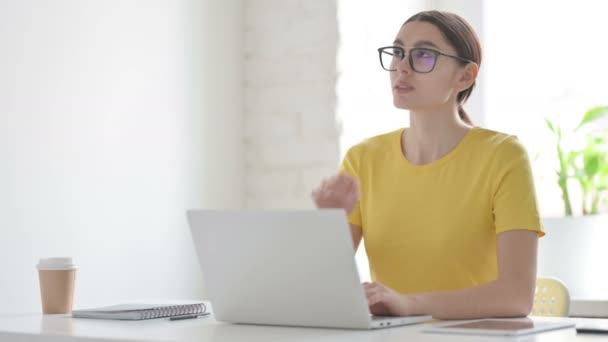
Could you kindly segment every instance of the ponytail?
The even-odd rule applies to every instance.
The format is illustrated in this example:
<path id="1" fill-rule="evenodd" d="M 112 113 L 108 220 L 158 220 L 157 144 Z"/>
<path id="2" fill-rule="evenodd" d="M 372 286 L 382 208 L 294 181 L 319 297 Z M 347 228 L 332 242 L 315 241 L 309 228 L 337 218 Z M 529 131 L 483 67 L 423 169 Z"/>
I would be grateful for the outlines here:
<path id="1" fill-rule="evenodd" d="M 458 106 L 458 114 L 461 120 L 470 125 L 473 125 L 472 121 L 469 116 L 464 109 L 461 103 Z"/>

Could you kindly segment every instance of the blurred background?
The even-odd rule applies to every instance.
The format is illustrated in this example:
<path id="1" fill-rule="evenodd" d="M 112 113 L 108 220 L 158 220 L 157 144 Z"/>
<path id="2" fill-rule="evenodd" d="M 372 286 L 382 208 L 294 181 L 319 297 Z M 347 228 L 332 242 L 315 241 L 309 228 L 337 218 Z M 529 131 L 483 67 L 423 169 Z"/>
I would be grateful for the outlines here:
<path id="1" fill-rule="evenodd" d="M 79 265 L 75 308 L 102 305 L 139 298 L 204 298 L 204 288 L 184 212 L 192 208 L 313 208 L 309 193 L 323 178 L 335 172 L 346 150 L 364 138 L 409 125 L 407 112 L 393 108 L 388 74 L 380 68 L 376 48 L 391 43 L 404 20 L 421 10 L 434 9 L 454 11 L 469 21 L 480 35 L 485 53 L 478 84 L 466 107 L 476 125 L 517 135 L 528 149 L 533 165 L 541 213 L 547 220 L 565 218 L 564 202 L 558 181 L 557 135 L 548 128 L 546 119 L 571 132 L 590 109 L 608 105 L 608 46 L 603 43 L 605 2 L 588 0 L 571 1 L 393 0 L 357 1 L 349 0 L 0 0 L 0 268 L 0 312 L 40 312 L 36 263 L 40 257 L 73 256 Z M 608 224 L 594 223 L 592 230 L 570 233 L 587 238 L 578 245 L 556 244 L 547 260 L 567 249 L 572 266 L 565 278 L 584 279 L 571 286 L 578 298 L 608 298 L 608 279 L 598 273 L 599 263 L 583 271 L 576 264 L 602 260 L 602 254 L 591 254 L 584 259 L 572 259 L 593 240 L 599 253 L 604 249 Z M 573 175 L 570 194 L 573 204 L 573 219 L 585 213 L 580 203 L 586 196 Z M 608 128 L 601 112 L 582 139 Z M 356 256 L 362 279 L 370 279 L 363 248 Z M 576 149 L 581 142 L 564 134 L 564 148 Z M 552 272 L 563 265 L 563 259 L 538 270 Z M 585 168 L 587 160 L 580 154 L 581 162 L 573 156 L 572 167 Z M 608 171 L 598 156 L 599 169 Z M 605 212 L 600 193 L 598 207 Z"/>

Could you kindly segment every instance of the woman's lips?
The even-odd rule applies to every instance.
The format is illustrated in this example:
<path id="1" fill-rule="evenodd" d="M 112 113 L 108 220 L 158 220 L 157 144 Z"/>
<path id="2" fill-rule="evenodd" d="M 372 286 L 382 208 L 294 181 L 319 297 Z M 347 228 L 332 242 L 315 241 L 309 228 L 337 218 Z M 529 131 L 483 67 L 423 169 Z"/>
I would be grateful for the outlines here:
<path id="1" fill-rule="evenodd" d="M 395 85 L 393 88 L 396 93 L 400 94 L 404 94 L 412 92 L 414 89 L 414 88 L 408 85 Z"/>

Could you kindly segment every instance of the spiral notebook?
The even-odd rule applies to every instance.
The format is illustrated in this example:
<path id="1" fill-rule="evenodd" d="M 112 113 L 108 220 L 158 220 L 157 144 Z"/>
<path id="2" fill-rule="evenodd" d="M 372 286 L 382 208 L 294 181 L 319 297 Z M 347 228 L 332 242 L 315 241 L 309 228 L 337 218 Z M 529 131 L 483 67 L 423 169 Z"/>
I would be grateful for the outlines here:
<path id="1" fill-rule="evenodd" d="M 206 315 L 207 313 L 205 304 L 202 302 L 192 302 L 194 303 L 178 304 L 123 304 L 105 307 L 77 310 L 72 311 L 72 318 L 79 318 L 106 319 L 127 320 L 142 320 L 158 318 L 198 315 Z"/>

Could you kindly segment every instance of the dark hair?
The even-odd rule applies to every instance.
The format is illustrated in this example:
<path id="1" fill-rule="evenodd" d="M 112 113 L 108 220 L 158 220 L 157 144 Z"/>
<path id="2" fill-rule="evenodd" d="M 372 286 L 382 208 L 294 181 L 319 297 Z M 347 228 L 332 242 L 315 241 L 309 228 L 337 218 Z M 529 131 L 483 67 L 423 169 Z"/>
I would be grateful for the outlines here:
<path id="1" fill-rule="evenodd" d="M 478 36 L 469 24 L 461 17 L 453 13 L 431 10 L 433 11 L 424 11 L 416 14 L 408 19 L 404 24 L 414 21 L 427 22 L 436 26 L 447 40 L 456 50 L 457 56 L 474 62 L 479 66 L 481 65 L 482 55 L 481 47 Z M 458 109 L 458 113 L 461 119 L 467 123 L 472 124 L 471 119 L 465 111 L 462 106 L 470 96 L 475 85 L 475 81 L 470 87 L 457 94 Z M 464 66 L 467 62 L 460 61 Z"/>

